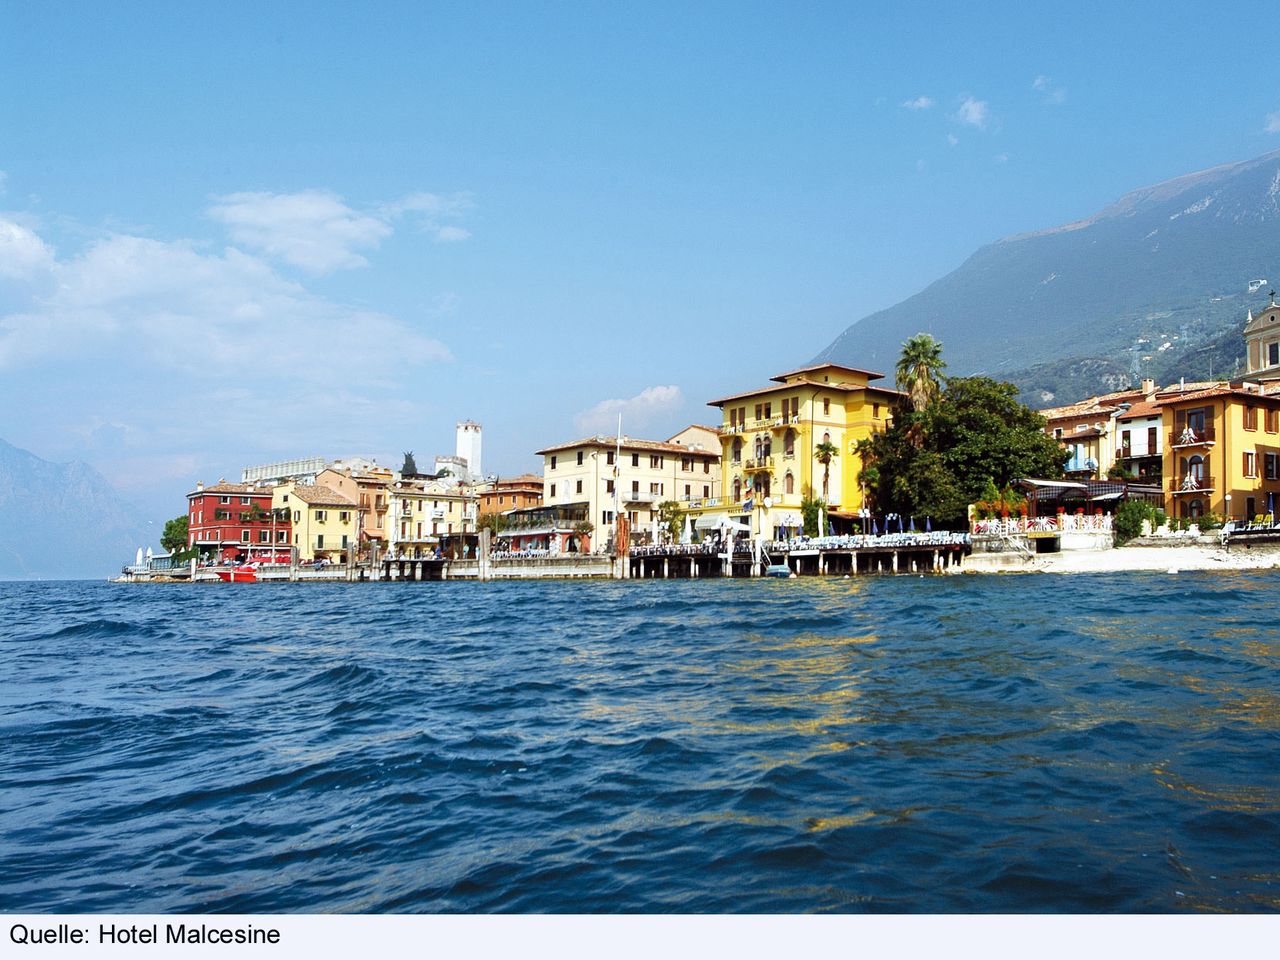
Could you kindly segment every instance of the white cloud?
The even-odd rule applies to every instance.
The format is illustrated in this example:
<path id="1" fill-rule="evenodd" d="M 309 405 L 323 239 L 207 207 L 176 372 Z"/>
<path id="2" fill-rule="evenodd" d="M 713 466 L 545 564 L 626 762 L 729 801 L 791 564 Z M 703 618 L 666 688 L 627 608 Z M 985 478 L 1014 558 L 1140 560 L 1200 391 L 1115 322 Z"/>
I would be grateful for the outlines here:
<path id="1" fill-rule="evenodd" d="M 1280 111 L 1268 114 L 1265 119 L 1264 128 L 1264 132 L 1269 133 L 1280 133 Z"/>
<path id="2" fill-rule="evenodd" d="M 426 192 L 417 192 L 406 196 L 397 201 L 381 206 L 380 213 L 388 222 L 405 216 L 416 220 L 419 228 L 441 243 L 456 243 L 470 238 L 470 231 L 449 222 L 459 219 L 474 207 L 470 193 L 459 193 L 448 196 Z"/>
<path id="3" fill-rule="evenodd" d="M 470 238 L 471 233 L 464 228 L 452 225 L 445 225 L 435 229 L 434 235 L 437 242 L 448 243 L 459 242 Z"/>
<path id="4" fill-rule="evenodd" d="M 935 106 L 935 102 L 932 98 L 922 95 L 915 98 L 903 102 L 902 106 L 910 110 L 925 110 Z"/>
<path id="5" fill-rule="evenodd" d="M 946 138 L 949 145 L 954 147 L 960 142 L 957 136 L 949 133 Z"/>
<path id="6" fill-rule="evenodd" d="M 1039 75 L 1033 80 L 1032 88 L 1043 95 L 1043 102 L 1052 105 L 1060 105 L 1066 101 L 1067 95 L 1065 88 L 1054 84 L 1049 76 Z"/>
<path id="7" fill-rule="evenodd" d="M 296 390 L 333 385 L 341 371 L 358 371 L 361 382 L 393 380 L 424 363 L 451 359 L 447 347 L 392 316 L 327 300 L 280 276 L 263 260 L 234 248 L 212 254 L 200 252 L 192 243 L 116 234 L 102 238 L 76 257 L 60 260 L 38 236 L 11 221 L 0 219 L 0 238 L 18 238 L 0 244 L 0 275 L 42 281 L 49 294 L 19 297 L 16 310 L 0 317 L 0 368 L 91 360 L 108 381 L 140 366 L 157 385 L 174 376 L 177 390 L 189 377 L 208 382 L 244 382 L 266 390 Z"/>
<path id="8" fill-rule="evenodd" d="M 994 156 L 994 161 L 1001 164 L 1006 163 L 1009 159 L 1009 155 L 1006 153 L 1001 153 Z"/>
<path id="9" fill-rule="evenodd" d="M 618 415 L 622 415 L 624 432 L 635 434 L 635 430 L 642 429 L 658 417 L 675 411 L 683 405 L 684 399 L 679 387 L 672 385 L 648 387 L 632 398 L 603 400 L 575 417 L 575 426 L 580 433 L 611 433 L 617 429 Z"/>
<path id="10" fill-rule="evenodd" d="M 34 279 L 47 272 L 54 260 L 54 250 L 31 230 L 13 221 L 0 219 L 0 276 L 12 279 Z"/>
<path id="11" fill-rule="evenodd" d="M 338 269 L 368 265 L 367 261 L 357 250 L 376 248 L 381 240 L 393 231 L 383 219 L 353 210 L 336 194 L 326 191 L 311 190 L 288 194 L 261 192 L 243 192 L 215 198 L 207 213 L 225 226 L 234 241 L 317 275 Z"/>
<path id="12" fill-rule="evenodd" d="M 975 127 L 979 129 L 985 129 L 989 119 L 989 104 L 985 101 L 975 99 L 971 96 L 967 96 L 962 101 L 953 119 L 960 123 Z"/>

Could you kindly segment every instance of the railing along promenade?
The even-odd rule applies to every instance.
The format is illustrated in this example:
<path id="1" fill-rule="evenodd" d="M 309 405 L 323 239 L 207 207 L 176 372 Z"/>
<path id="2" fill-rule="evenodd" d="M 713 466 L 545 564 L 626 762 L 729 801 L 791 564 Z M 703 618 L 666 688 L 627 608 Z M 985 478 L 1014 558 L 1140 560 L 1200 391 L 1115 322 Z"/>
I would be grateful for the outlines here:
<path id="1" fill-rule="evenodd" d="M 970 532 L 974 535 L 1003 536 L 1020 535 L 1037 532 L 1111 532 L 1113 519 L 1110 515 L 1061 514 L 1056 516 L 992 518 L 972 521 Z"/>

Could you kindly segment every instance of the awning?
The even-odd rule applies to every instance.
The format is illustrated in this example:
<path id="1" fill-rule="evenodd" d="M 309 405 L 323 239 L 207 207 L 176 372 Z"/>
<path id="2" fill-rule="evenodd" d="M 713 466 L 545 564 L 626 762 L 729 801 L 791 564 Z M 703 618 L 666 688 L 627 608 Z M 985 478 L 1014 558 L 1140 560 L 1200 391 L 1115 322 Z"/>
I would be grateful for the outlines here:
<path id="1" fill-rule="evenodd" d="M 1015 481 L 1016 484 L 1023 484 L 1034 487 L 1045 488 L 1061 488 L 1085 490 L 1087 489 L 1086 485 L 1078 482 L 1062 481 L 1055 481 L 1024 478 Z"/>
<path id="2" fill-rule="evenodd" d="M 695 529 L 700 530 L 705 530 L 716 529 L 722 526 L 727 522 L 729 518 L 727 513 L 712 513 L 698 516 L 694 524 Z"/>
<path id="3" fill-rule="evenodd" d="M 1092 497 L 1090 501 L 1106 501 L 1117 500 L 1122 497 L 1122 493 L 1118 492 L 1111 492 Z"/>

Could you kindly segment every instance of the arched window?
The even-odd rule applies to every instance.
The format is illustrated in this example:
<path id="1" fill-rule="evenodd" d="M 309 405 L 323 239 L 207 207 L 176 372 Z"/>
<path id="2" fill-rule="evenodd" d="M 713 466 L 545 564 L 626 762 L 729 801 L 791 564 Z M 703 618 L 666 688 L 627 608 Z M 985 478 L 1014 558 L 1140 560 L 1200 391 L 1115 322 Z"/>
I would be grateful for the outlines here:
<path id="1" fill-rule="evenodd" d="M 741 437 L 735 437 L 733 441 L 732 450 L 732 460 L 735 464 L 741 462 L 742 446 L 742 441 Z"/>
<path id="2" fill-rule="evenodd" d="M 735 478 L 733 485 L 733 500 L 735 503 L 741 501 L 741 481 L 739 478 Z"/>
<path id="3" fill-rule="evenodd" d="M 796 433 L 794 429 L 788 428 L 784 435 L 784 455 L 789 457 L 794 456 Z"/>
<path id="4" fill-rule="evenodd" d="M 762 442 L 762 450 L 761 457 L 768 457 L 772 455 L 772 440 L 771 436 L 766 436 Z"/>
<path id="5" fill-rule="evenodd" d="M 824 432 L 823 437 L 823 443 L 829 443 L 831 438 L 829 432 Z"/>
<path id="6" fill-rule="evenodd" d="M 791 472 L 789 471 L 785 474 L 784 483 L 784 493 L 790 495 L 794 493 L 794 478 Z"/>
<path id="7" fill-rule="evenodd" d="M 1187 508 L 1187 516 L 1193 519 L 1197 519 L 1203 516 L 1204 508 L 1203 502 L 1198 498 L 1191 500 Z"/>
<path id="8" fill-rule="evenodd" d="M 760 459 L 763 454 L 763 442 L 761 437 L 757 436 L 754 442 L 755 458 Z"/>

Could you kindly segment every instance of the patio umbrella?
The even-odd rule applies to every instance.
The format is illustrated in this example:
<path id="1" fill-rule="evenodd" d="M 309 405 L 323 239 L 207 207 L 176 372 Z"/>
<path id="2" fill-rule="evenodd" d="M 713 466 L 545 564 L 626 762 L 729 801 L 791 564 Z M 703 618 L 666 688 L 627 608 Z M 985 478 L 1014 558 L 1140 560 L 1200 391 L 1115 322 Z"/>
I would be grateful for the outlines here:
<path id="1" fill-rule="evenodd" d="M 828 536 L 835 536 L 836 534 L 833 521 L 828 520 Z"/>
<path id="2" fill-rule="evenodd" d="M 1274 492 L 1268 492 L 1267 497 L 1267 511 L 1270 517 L 1271 523 L 1274 524 L 1275 520 Z"/>
<path id="3" fill-rule="evenodd" d="M 878 521 L 873 516 L 872 521 L 871 529 L 872 531 L 872 535 L 878 537 L 879 533 Z"/>
<path id="4" fill-rule="evenodd" d="M 143 547 L 138 547 L 135 560 L 135 565 L 141 566 L 143 559 Z"/>
<path id="5" fill-rule="evenodd" d="M 925 523 L 925 532 L 932 532 L 931 518 L 927 516 Z"/>
<path id="6" fill-rule="evenodd" d="M 914 516 L 910 516 L 909 532 L 913 533 L 917 532 L 914 524 Z"/>
<path id="7" fill-rule="evenodd" d="M 682 544 L 691 544 L 693 541 L 693 534 L 692 517 L 686 513 L 685 520 L 685 524 L 683 534 L 681 540 Z"/>

